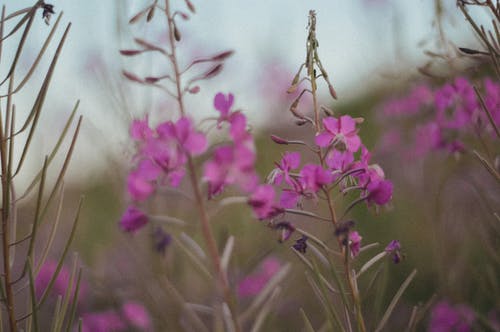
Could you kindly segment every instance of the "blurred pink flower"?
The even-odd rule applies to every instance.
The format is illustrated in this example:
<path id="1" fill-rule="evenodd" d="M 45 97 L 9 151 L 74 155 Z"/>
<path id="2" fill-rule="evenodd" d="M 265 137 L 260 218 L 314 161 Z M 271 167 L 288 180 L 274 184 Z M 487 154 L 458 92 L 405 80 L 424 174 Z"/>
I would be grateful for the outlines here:
<path id="1" fill-rule="evenodd" d="M 475 319 L 475 314 L 473 310 L 464 304 L 453 306 L 446 301 L 441 301 L 432 307 L 431 318 L 428 331 L 431 332 L 465 332 L 472 331 L 472 326 Z"/>
<path id="2" fill-rule="evenodd" d="M 49 260 L 44 263 L 35 279 L 35 293 L 37 298 L 40 299 L 49 284 L 51 279 L 57 268 L 57 262 L 53 260 Z M 71 273 L 67 267 L 63 265 L 60 270 L 58 275 L 55 280 L 50 294 L 56 297 L 61 295 L 63 298 L 69 286 Z M 80 304 L 85 298 L 88 286 L 84 280 L 80 280 L 79 291 L 77 300 Z M 76 275 L 75 277 L 71 291 L 71 300 L 76 288 Z"/>
<path id="3" fill-rule="evenodd" d="M 238 295 L 241 297 L 250 297 L 259 294 L 266 285 L 271 278 L 280 270 L 281 264 L 279 260 L 273 257 L 268 257 L 263 261 L 255 272 L 247 276 L 238 283 Z"/>
<path id="4" fill-rule="evenodd" d="M 119 223 L 120 228 L 125 232 L 134 233 L 143 227 L 148 223 L 148 217 L 141 210 L 134 206 L 129 206 L 123 215 Z"/>
<path id="5" fill-rule="evenodd" d="M 258 186 L 251 195 L 248 200 L 248 204 L 252 207 L 255 214 L 260 220 L 271 218 L 283 212 L 283 209 L 275 203 L 275 190 L 272 185 L 264 184 Z"/>
<path id="6" fill-rule="evenodd" d="M 146 309 L 142 304 L 132 301 L 127 301 L 122 307 L 121 311 L 123 316 L 129 323 L 131 325 L 135 328 L 141 331 L 148 331 L 151 329 L 152 325 L 150 316 Z"/>
<path id="7" fill-rule="evenodd" d="M 86 313 L 82 315 L 82 332 L 115 332 L 124 331 L 127 329 L 127 325 L 121 316 L 117 313 L 112 310 L 107 311 L 90 313 Z"/>
<path id="8" fill-rule="evenodd" d="M 361 246 L 361 242 L 362 238 L 357 231 L 353 231 L 349 233 L 349 246 L 350 252 L 352 257 L 356 257 L 359 254 Z"/>

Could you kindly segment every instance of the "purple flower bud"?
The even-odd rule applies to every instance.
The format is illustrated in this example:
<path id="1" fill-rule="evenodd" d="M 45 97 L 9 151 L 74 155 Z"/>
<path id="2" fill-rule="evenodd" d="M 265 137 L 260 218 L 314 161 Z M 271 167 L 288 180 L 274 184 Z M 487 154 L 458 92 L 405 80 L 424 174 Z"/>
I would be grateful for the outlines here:
<path id="1" fill-rule="evenodd" d="M 148 223 L 148 217 L 140 210 L 134 206 L 129 206 L 122 217 L 119 223 L 121 229 L 126 232 L 134 233 L 144 226 Z"/>
<path id="2" fill-rule="evenodd" d="M 302 237 L 297 240 L 296 241 L 296 242 L 292 247 L 299 252 L 303 254 L 307 253 L 306 252 L 307 246 L 307 241 L 308 237 L 304 235 L 302 235 Z"/>

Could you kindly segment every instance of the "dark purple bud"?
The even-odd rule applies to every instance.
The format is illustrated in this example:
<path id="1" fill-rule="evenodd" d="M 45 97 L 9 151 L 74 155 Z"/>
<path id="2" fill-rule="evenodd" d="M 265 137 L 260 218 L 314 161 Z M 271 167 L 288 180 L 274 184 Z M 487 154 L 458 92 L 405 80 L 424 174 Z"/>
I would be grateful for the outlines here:
<path id="1" fill-rule="evenodd" d="M 395 264 L 397 264 L 401 261 L 403 257 L 400 251 L 401 247 L 400 242 L 397 240 L 392 240 L 387 246 L 385 249 L 385 250 L 388 254 L 392 255 L 392 259 Z"/>
<path id="2" fill-rule="evenodd" d="M 217 64 L 217 65 L 208 70 L 203 76 L 204 79 L 208 79 L 214 77 L 219 74 L 222 70 L 223 66 L 222 64 Z"/>
<path id="3" fill-rule="evenodd" d="M 164 254 L 166 249 L 170 244 L 172 239 L 171 240 L 171 235 L 167 233 L 160 227 L 155 227 L 152 234 L 154 249 L 156 251 L 162 254 Z"/>
<path id="4" fill-rule="evenodd" d="M 54 9 L 53 11 L 54 6 L 50 4 L 43 4 L 42 9 L 43 7 L 42 17 L 47 25 L 48 23 L 49 25 L 49 21 L 52 14 L 55 14 Z"/>
<path id="5" fill-rule="evenodd" d="M 302 235 L 302 237 L 296 241 L 294 245 L 292 247 L 299 252 L 303 254 L 307 253 L 306 252 L 307 246 L 307 241 L 308 237 L 304 235 Z"/>
<path id="6" fill-rule="evenodd" d="M 179 42 L 181 39 L 181 35 L 176 25 L 175 24 L 174 22 L 174 36 L 175 40 Z"/>
<path id="7" fill-rule="evenodd" d="M 348 234 L 350 231 L 355 225 L 355 221 L 353 220 L 347 220 L 349 221 L 345 221 L 339 222 L 335 230 L 335 234 L 338 238 L 338 236 L 342 236 Z"/>
<path id="8" fill-rule="evenodd" d="M 148 22 L 150 22 L 154 16 L 156 6 L 151 6 L 148 12 L 146 20 Z"/>

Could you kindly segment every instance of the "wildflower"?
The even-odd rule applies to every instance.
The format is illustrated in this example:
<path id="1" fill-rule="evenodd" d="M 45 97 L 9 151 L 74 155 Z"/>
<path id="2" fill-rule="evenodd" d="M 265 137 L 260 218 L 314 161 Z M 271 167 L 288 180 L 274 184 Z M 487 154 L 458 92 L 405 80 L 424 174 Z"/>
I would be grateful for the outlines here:
<path id="1" fill-rule="evenodd" d="M 229 145 L 219 147 L 214 150 L 213 157 L 205 163 L 204 168 L 203 177 L 209 184 L 209 197 L 220 194 L 226 185 L 237 184 L 243 191 L 248 192 L 252 191 L 257 184 L 257 176 L 254 169 L 255 159 L 255 152 L 244 145 Z"/>
<path id="2" fill-rule="evenodd" d="M 383 205 L 387 203 L 391 200 L 392 196 L 393 188 L 392 182 L 388 180 L 377 179 L 369 182 L 366 188 L 367 194 L 367 203 L 370 204 Z"/>
<path id="3" fill-rule="evenodd" d="M 142 331 L 146 331 L 150 330 L 152 325 L 150 316 L 143 305 L 139 303 L 133 301 L 129 301 L 122 305 L 121 311 L 123 316 L 130 325 L 138 330 Z"/>
<path id="4" fill-rule="evenodd" d="M 264 184 L 257 187 L 248 200 L 248 204 L 252 207 L 255 214 L 261 220 L 271 218 L 283 212 L 283 209 L 274 203 L 275 195 L 274 188 L 270 185 Z"/>
<path id="5" fill-rule="evenodd" d="M 322 187 L 329 184 L 333 181 L 333 177 L 331 173 L 323 168 L 319 165 L 315 164 L 308 164 L 304 166 L 300 172 L 300 181 L 305 189 L 309 190 L 314 193 L 316 193 Z"/>
<path id="6" fill-rule="evenodd" d="M 356 152 L 359 148 L 361 144 L 361 138 L 357 135 L 356 122 L 352 117 L 345 115 L 337 119 L 333 117 L 328 117 L 323 119 L 323 123 L 325 130 L 317 135 L 315 139 L 316 144 L 321 147 L 326 147 L 334 143 L 342 142 L 345 147 L 345 149 L 351 152 Z"/>
<path id="7" fill-rule="evenodd" d="M 302 235 L 302 237 L 298 239 L 292 247 L 299 252 L 305 255 L 307 247 L 307 243 L 308 237 L 304 235 Z"/>
<path id="8" fill-rule="evenodd" d="M 154 183 L 155 181 L 161 173 L 161 168 L 150 159 L 142 159 L 139 163 L 136 169 L 129 173 L 127 180 L 127 188 L 128 192 L 134 201 L 144 201 L 155 191 L 155 187 Z M 174 183 L 177 181 L 173 181 Z"/>
<path id="9" fill-rule="evenodd" d="M 392 255 L 393 262 L 396 264 L 397 264 L 401 261 L 402 257 L 400 252 L 401 246 L 399 241 L 397 240 L 393 240 L 386 246 L 385 250 L 387 253 Z"/>
<path id="10" fill-rule="evenodd" d="M 247 276 L 238 283 L 238 295 L 241 297 L 247 297 L 254 296 L 260 293 L 272 277 L 280 270 L 281 266 L 280 261 L 273 257 L 268 257 L 261 263 L 257 271 Z"/>
<path id="11" fill-rule="evenodd" d="M 148 217 L 140 210 L 134 206 L 129 206 L 122 217 L 119 223 L 121 229 L 126 232 L 134 233 L 144 226 L 148 223 Z"/>
<path id="12" fill-rule="evenodd" d="M 137 119 L 133 120 L 131 125 L 130 128 L 130 136 L 134 139 L 138 141 L 146 140 L 152 138 L 153 136 L 153 130 L 149 127 L 148 122 L 148 117 L 147 114 L 143 120 L 141 120 Z"/>
<path id="13" fill-rule="evenodd" d="M 35 292 L 37 299 L 40 299 L 44 293 L 57 269 L 58 262 L 54 260 L 47 260 L 42 266 L 36 277 L 34 285 L 35 287 Z M 64 297 L 68 289 L 71 277 L 71 273 L 66 266 L 62 265 L 56 278 L 51 290 L 51 295 Z M 81 302 L 85 296 L 88 285 L 81 279 L 77 301 Z M 72 300 L 76 289 L 76 282 L 75 280 L 71 290 L 71 298 Z"/>
<path id="14" fill-rule="evenodd" d="M 218 120 L 218 124 L 219 124 L 224 121 L 229 121 L 230 117 L 230 111 L 234 101 L 234 96 L 230 93 L 226 96 L 222 93 L 217 93 L 214 99 L 214 108 L 220 112 L 220 116 Z"/>
<path id="15" fill-rule="evenodd" d="M 171 121 L 165 122 L 159 125 L 156 130 L 160 138 L 167 141 L 170 139 L 175 139 L 182 150 L 194 156 L 201 154 L 207 149 L 207 141 L 205 135 L 199 132 L 194 129 L 190 119 L 186 117 L 181 117 L 175 124 Z"/>
<path id="16" fill-rule="evenodd" d="M 107 311 L 90 313 L 86 313 L 82 315 L 82 332 L 100 332 L 121 331 L 125 331 L 127 327 L 125 323 L 118 313 L 112 310 Z"/>
<path id="17" fill-rule="evenodd" d="M 271 181 L 272 184 L 277 185 L 281 184 L 284 179 L 286 183 L 292 186 L 296 183 L 290 176 L 290 171 L 299 167 L 300 163 L 300 153 L 296 152 L 285 152 L 280 163 L 276 164 L 277 168 L 272 171 L 270 175 Z"/>
<path id="18" fill-rule="evenodd" d="M 466 305 L 451 306 L 447 301 L 441 301 L 433 307 L 428 331 L 433 332 L 451 332 L 456 331 L 465 332 L 472 331 L 472 326 L 475 319 L 474 311 Z"/>
<path id="19" fill-rule="evenodd" d="M 328 153 L 325 160 L 328 167 L 332 170 L 337 171 L 333 178 L 339 177 L 342 173 L 346 172 L 354 161 L 354 157 L 353 153 L 347 150 L 341 151 L 334 149 Z"/>
<path id="20" fill-rule="evenodd" d="M 351 255 L 351 257 L 355 257 L 359 254 L 361 246 L 361 242 L 362 238 L 357 231 L 353 231 L 349 233 L 349 248 Z"/>

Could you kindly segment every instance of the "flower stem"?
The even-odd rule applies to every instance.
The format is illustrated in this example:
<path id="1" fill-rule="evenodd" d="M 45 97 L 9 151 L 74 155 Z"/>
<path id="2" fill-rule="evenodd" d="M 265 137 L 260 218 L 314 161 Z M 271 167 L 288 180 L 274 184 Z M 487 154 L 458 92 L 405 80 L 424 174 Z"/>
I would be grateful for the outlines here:
<path id="1" fill-rule="evenodd" d="M 216 242 L 210 223 L 203 196 L 200 187 L 196 172 L 196 168 L 192 157 L 188 154 L 188 171 L 195 198 L 196 203 L 199 215 L 204 239 L 220 283 L 225 301 L 229 308 L 236 332 L 241 332 L 242 330 L 236 314 L 235 301 L 232 294 L 226 274 L 221 265 L 221 261 Z M 175 75 L 175 80 L 177 92 L 177 100 L 181 117 L 186 114 L 183 100 L 183 96 L 181 80 L 181 73 L 177 62 L 174 31 L 174 22 L 170 10 L 170 0 L 165 0 L 165 13 L 168 21 L 169 39 L 171 49 L 170 58 Z"/>

